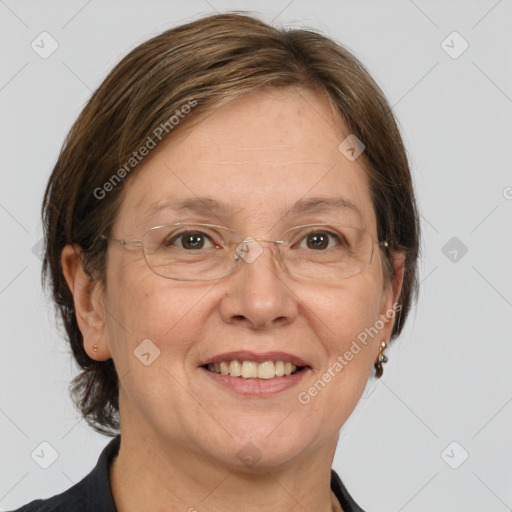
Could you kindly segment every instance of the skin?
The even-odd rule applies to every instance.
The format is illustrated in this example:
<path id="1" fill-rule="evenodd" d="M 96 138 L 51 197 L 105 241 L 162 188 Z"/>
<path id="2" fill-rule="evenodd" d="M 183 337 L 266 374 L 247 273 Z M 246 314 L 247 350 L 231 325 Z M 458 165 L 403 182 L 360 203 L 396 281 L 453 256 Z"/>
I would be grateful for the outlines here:
<path id="1" fill-rule="evenodd" d="M 371 265 L 354 277 L 335 282 L 321 283 L 293 277 L 281 270 L 268 248 L 252 263 L 243 262 L 233 274 L 211 282 L 183 282 L 162 278 L 147 268 L 140 248 L 127 249 L 112 241 L 108 247 L 106 289 L 88 280 L 71 245 L 62 251 L 63 270 L 74 296 L 78 322 L 88 356 L 101 361 L 113 357 L 120 379 L 121 449 L 109 472 L 114 499 L 119 512 L 147 510 L 249 511 L 342 510 L 330 491 L 330 471 L 340 430 L 358 402 L 378 353 L 381 340 L 389 340 L 394 322 L 388 321 L 381 330 L 306 406 L 298 402 L 297 394 L 313 385 L 364 329 L 371 326 L 396 303 L 402 286 L 404 254 L 393 255 L 397 279 L 385 287 L 380 252 L 376 245 Z M 148 227 L 183 220 L 224 224 L 244 235 L 277 240 L 286 227 L 314 222 L 328 222 L 333 214 L 311 214 L 283 222 L 281 213 L 302 197 L 342 195 L 360 207 L 362 219 L 349 212 L 340 212 L 349 223 L 362 225 L 377 239 L 375 216 L 362 157 L 350 162 L 337 148 L 349 133 L 333 113 L 326 99 L 305 89 L 268 89 L 237 99 L 215 111 L 192 128 L 184 128 L 162 143 L 129 181 L 111 236 L 127 240 L 139 240 Z M 243 348 L 256 352 L 278 350 L 300 355 L 312 368 L 298 386 L 265 398 L 244 397 L 217 385 L 197 365 L 206 357 Z M 235 208 L 231 216 L 184 214 L 179 219 L 167 210 L 146 221 L 143 214 L 152 202 L 198 195 L 225 201 Z M 148 337 L 160 348 L 160 357 L 146 367 L 132 353 Z M 236 453 L 249 442 L 262 454 L 256 466 L 246 468 Z"/>

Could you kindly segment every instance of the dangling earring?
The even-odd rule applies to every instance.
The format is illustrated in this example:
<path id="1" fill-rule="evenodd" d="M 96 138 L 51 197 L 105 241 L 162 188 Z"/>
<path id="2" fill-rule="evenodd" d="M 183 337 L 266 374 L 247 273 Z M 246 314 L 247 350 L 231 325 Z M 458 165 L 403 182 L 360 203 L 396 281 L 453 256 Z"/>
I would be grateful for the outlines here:
<path id="1" fill-rule="evenodd" d="M 384 352 L 387 347 L 387 343 L 383 340 L 380 345 L 379 354 L 377 360 L 374 364 L 374 365 L 376 372 L 376 377 L 378 378 L 382 377 L 383 373 L 383 369 L 382 364 L 387 362 L 388 360 L 387 356 L 384 355 Z"/>
<path id="2" fill-rule="evenodd" d="M 96 352 L 98 351 L 98 345 L 94 345 L 93 347 L 93 351 Z"/>

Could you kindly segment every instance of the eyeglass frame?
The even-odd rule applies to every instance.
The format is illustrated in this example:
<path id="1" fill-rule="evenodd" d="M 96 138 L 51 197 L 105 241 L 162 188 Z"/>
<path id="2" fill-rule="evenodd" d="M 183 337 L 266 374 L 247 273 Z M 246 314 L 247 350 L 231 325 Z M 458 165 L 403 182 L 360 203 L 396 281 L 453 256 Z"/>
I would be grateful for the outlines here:
<path id="1" fill-rule="evenodd" d="M 245 259 L 235 252 L 235 264 L 230 271 L 221 275 L 212 278 L 204 279 L 195 279 L 163 276 L 154 270 L 149 264 L 147 260 L 147 256 L 144 250 L 143 237 L 150 231 L 166 227 L 177 226 L 204 226 L 224 229 L 232 232 L 241 237 L 240 233 L 228 227 L 207 223 L 188 222 L 160 225 L 149 228 L 144 232 L 140 240 L 127 241 L 104 235 L 98 237 L 104 240 L 117 242 L 123 247 L 141 247 L 145 263 L 150 270 L 157 275 L 165 279 L 170 279 L 179 281 L 200 282 L 205 282 L 219 279 L 233 273 L 239 265 L 240 261 Z M 373 257 L 373 246 L 376 245 L 380 247 L 389 247 L 389 242 L 385 240 L 383 241 L 375 240 L 372 234 L 364 228 L 340 223 L 310 223 L 289 228 L 282 233 L 283 236 L 290 230 L 307 227 L 336 225 L 363 230 L 369 235 L 372 241 L 372 250 L 369 261 L 359 272 L 350 276 L 338 279 L 318 279 L 301 276 L 291 273 L 285 266 L 281 265 L 282 256 L 278 246 L 278 251 L 279 257 L 278 264 L 285 272 L 293 276 L 303 279 L 307 279 L 319 282 L 330 281 L 341 281 L 360 274 L 370 265 Z M 252 242 L 254 241 L 271 242 L 275 244 L 288 244 L 283 240 L 273 240 L 246 236 L 239 244 Z"/>

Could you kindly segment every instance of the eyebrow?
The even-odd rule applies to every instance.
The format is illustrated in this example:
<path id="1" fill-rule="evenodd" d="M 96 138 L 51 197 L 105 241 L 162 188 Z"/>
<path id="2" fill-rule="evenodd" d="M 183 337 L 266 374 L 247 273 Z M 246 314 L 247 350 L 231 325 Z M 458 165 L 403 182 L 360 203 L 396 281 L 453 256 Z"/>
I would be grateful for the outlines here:
<path id="1" fill-rule="evenodd" d="M 145 213 L 145 217 L 150 217 L 162 210 L 169 210 L 179 213 L 187 210 L 199 213 L 215 213 L 221 215 L 231 215 L 234 209 L 230 204 L 224 203 L 208 197 L 193 197 L 189 198 L 176 199 L 162 203 L 155 203 L 149 206 Z M 354 212 L 363 220 L 363 216 L 361 210 L 353 203 L 347 199 L 340 197 L 328 197 L 320 196 L 301 199 L 282 213 L 284 218 L 310 213 L 326 213 L 336 210 L 350 210 Z"/>

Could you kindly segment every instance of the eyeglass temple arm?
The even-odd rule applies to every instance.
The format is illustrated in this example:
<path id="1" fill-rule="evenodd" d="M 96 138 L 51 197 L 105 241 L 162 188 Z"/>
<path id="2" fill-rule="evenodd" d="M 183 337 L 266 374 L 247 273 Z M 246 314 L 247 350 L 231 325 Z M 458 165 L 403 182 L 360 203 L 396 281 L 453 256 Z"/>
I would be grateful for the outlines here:
<path id="1" fill-rule="evenodd" d="M 102 239 L 116 242 L 120 243 L 123 247 L 130 247 L 134 246 L 138 247 L 142 246 L 142 242 L 140 241 L 127 241 L 110 237 L 103 235 L 99 235 Z"/>

